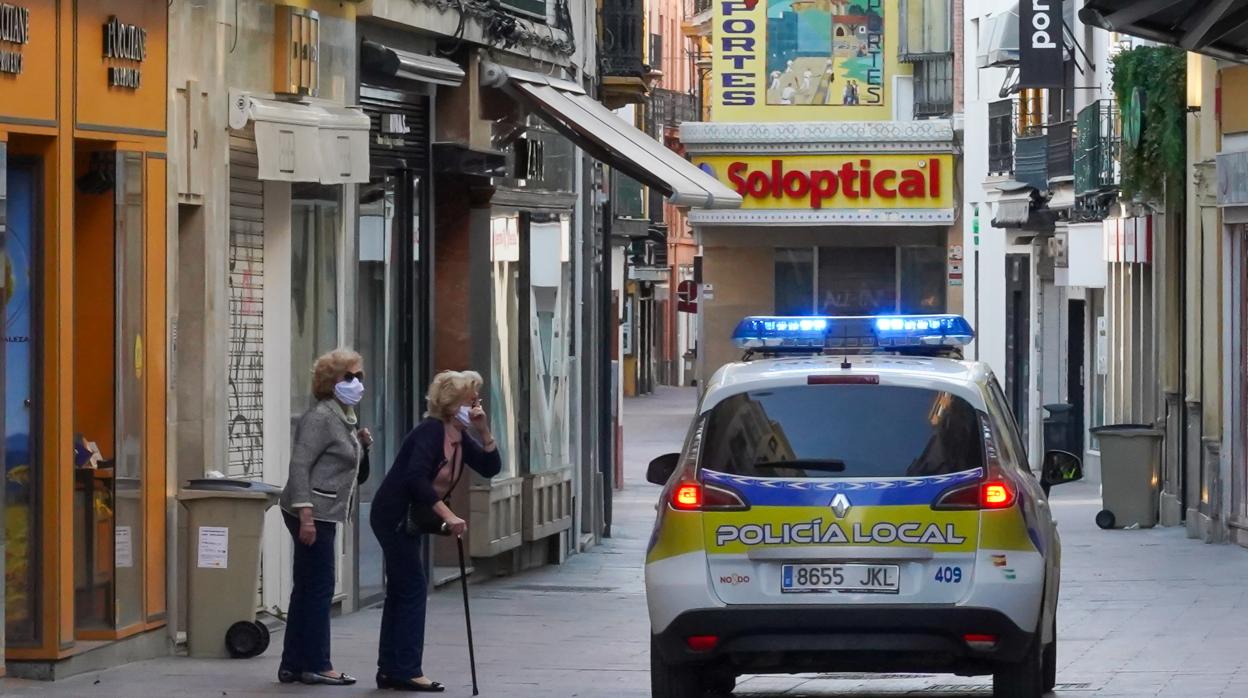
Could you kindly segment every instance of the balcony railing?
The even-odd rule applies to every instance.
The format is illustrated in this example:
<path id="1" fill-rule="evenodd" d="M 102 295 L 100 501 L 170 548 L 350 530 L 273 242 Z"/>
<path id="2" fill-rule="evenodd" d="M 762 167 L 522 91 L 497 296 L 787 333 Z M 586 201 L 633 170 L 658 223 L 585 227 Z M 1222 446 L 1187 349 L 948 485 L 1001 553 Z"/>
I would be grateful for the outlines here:
<path id="1" fill-rule="evenodd" d="M 712 9 L 713 5 L 713 0 L 692 0 L 689 6 L 691 9 L 690 16 L 697 15 Z"/>
<path id="2" fill-rule="evenodd" d="M 645 56 L 644 6 L 642 0 L 611 0 L 603 3 L 600 13 L 602 47 L 602 67 L 604 75 L 610 77 L 644 77 L 646 73 Z"/>
<path id="3" fill-rule="evenodd" d="M 1047 174 L 1050 180 L 1062 177 L 1070 177 L 1074 171 L 1074 122 L 1061 122 L 1047 126 Z"/>
<path id="4" fill-rule="evenodd" d="M 916 119 L 933 117 L 942 118 L 950 116 L 954 109 L 954 60 L 952 52 L 945 54 L 928 54 L 921 58 L 914 59 L 914 115 Z"/>
<path id="5" fill-rule="evenodd" d="M 1014 101 L 1009 99 L 989 103 L 989 165 L 988 170 L 990 175 L 1012 175 L 1014 171 L 1014 144 L 1015 116 Z"/>
<path id="6" fill-rule="evenodd" d="M 1074 164 L 1075 196 L 1084 197 L 1116 189 L 1120 182 L 1120 170 L 1119 153 L 1120 137 L 1116 106 L 1113 100 L 1099 100 L 1082 109 L 1077 116 L 1077 131 Z"/>
<path id="7" fill-rule="evenodd" d="M 696 98 L 692 94 L 661 88 L 652 90 L 651 97 L 651 119 L 657 130 L 656 137 L 661 134 L 662 127 L 677 127 L 684 121 L 698 121 L 698 107 Z"/>
<path id="8" fill-rule="evenodd" d="M 1014 147 L 1014 179 L 1032 186 L 1041 191 L 1046 191 L 1048 187 L 1047 155 L 1048 139 L 1044 131 L 1038 131 L 1030 135 L 1024 135 L 1016 137 Z"/>

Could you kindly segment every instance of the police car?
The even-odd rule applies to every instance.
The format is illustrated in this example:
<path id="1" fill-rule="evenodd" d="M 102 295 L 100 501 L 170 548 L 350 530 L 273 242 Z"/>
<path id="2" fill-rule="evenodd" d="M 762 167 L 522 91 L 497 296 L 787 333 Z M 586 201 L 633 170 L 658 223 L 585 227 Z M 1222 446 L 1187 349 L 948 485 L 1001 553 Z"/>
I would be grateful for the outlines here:
<path id="1" fill-rule="evenodd" d="M 1076 455 L 1054 451 L 1046 454 L 1039 478 L 1030 470 L 1023 441 L 998 382 L 985 364 L 961 360 L 961 348 L 974 338 L 970 324 L 960 316 L 747 318 L 734 335 L 747 358 L 720 369 L 707 385 L 682 451 L 652 461 L 647 479 L 663 488 L 644 570 L 651 627 L 652 696 L 680 698 L 730 693 L 740 674 L 924 671 L 993 676 L 994 695 L 1024 698 L 1041 695 L 1055 685 L 1060 543 L 1046 496 L 1048 486 L 1080 479 L 1083 470 Z"/>

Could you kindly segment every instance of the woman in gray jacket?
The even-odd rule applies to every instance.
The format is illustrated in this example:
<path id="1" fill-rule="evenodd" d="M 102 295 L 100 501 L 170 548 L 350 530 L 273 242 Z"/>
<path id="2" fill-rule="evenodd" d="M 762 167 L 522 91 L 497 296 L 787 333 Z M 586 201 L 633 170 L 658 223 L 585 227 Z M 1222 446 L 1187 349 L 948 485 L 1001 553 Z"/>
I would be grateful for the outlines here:
<path id="1" fill-rule="evenodd" d="M 280 499 L 283 518 L 294 540 L 293 586 L 289 603 L 279 680 L 283 683 L 350 685 L 357 680 L 333 668 L 330 658 L 330 614 L 335 581 L 335 537 L 338 524 L 348 519 L 356 486 L 367 469 L 367 452 L 372 440 L 369 431 L 360 427 L 355 409 L 362 399 L 364 374 L 362 357 L 354 351 L 339 349 L 318 358 L 312 370 L 312 392 L 318 402 L 299 419 L 294 439 L 288 479 Z"/>

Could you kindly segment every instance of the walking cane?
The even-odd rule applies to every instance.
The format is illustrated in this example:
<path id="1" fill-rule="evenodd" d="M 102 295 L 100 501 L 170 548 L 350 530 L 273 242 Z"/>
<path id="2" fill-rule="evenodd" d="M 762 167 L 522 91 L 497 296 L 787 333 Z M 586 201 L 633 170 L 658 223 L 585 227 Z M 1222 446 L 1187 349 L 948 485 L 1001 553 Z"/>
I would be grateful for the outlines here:
<path id="1" fill-rule="evenodd" d="M 473 696 L 479 695 L 476 669 L 475 664 L 475 654 L 470 613 L 468 587 L 465 560 L 464 546 L 462 537 L 457 537 L 461 585 L 462 589 L 470 664 L 473 688 Z"/>

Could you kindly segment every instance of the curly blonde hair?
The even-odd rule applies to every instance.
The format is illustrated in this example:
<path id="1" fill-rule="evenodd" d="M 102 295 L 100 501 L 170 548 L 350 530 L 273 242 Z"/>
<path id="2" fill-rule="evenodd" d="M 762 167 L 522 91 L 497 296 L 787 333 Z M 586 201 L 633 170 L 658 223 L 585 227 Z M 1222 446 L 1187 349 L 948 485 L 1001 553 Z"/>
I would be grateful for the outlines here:
<path id="1" fill-rule="evenodd" d="M 312 368 L 312 380 L 311 387 L 313 396 L 318 400 L 325 400 L 334 397 L 334 387 L 353 366 L 362 363 L 362 356 L 357 352 L 348 348 L 339 348 L 325 354 L 316 359 Z"/>
<path id="2" fill-rule="evenodd" d="M 447 421 L 452 420 L 465 400 L 472 392 L 479 391 L 484 382 L 481 375 L 474 371 L 457 371 L 445 370 L 436 375 L 430 385 L 427 396 L 428 411 L 425 416 Z"/>

